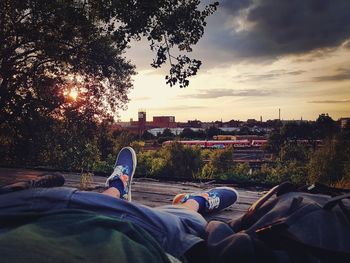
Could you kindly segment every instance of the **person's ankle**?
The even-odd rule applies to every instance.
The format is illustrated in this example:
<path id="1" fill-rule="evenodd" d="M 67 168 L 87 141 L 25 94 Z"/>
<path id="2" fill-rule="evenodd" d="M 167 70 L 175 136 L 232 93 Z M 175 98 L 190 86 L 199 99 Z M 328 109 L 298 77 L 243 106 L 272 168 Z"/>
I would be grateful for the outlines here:
<path id="1" fill-rule="evenodd" d="M 124 196 L 126 194 L 125 189 L 125 188 L 124 184 L 120 178 L 116 177 L 116 178 L 109 182 L 109 186 L 114 188 L 118 189 L 119 193 L 120 193 L 120 197 Z"/>
<path id="2" fill-rule="evenodd" d="M 206 206 L 206 202 L 207 202 L 205 198 L 201 196 L 191 196 L 187 199 L 189 200 L 193 200 L 197 202 L 198 204 L 198 212 L 201 213 L 204 211 L 205 211 Z"/>

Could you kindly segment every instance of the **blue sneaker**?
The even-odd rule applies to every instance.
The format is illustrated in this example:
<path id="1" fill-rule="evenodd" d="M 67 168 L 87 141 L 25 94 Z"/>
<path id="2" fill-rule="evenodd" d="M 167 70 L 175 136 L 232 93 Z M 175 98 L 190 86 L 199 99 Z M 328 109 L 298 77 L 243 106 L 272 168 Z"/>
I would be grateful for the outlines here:
<path id="1" fill-rule="evenodd" d="M 205 206 L 203 208 L 199 202 L 199 212 L 204 214 L 218 212 L 232 205 L 236 202 L 238 198 L 238 194 L 236 190 L 230 187 L 217 187 L 207 191 L 198 193 L 184 193 L 176 195 L 173 200 L 173 204 L 178 204 L 186 202 L 188 199 L 192 199 L 203 198 L 205 202 Z"/>
<path id="2" fill-rule="evenodd" d="M 118 154 L 115 165 L 114 166 L 114 170 L 112 174 L 107 178 L 105 185 L 110 188 L 111 182 L 117 179 L 121 180 L 124 186 L 124 190 L 121 194 L 120 198 L 125 199 L 131 202 L 131 184 L 136 168 L 137 163 L 137 159 L 135 151 L 130 147 L 123 147 Z"/>

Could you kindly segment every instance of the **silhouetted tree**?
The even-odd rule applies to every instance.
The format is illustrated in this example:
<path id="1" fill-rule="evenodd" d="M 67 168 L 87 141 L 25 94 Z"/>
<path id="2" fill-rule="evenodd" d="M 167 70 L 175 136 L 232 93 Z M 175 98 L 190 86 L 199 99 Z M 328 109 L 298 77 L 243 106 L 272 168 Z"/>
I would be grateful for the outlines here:
<path id="1" fill-rule="evenodd" d="M 168 127 L 166 130 L 165 128 L 162 134 L 162 137 L 175 137 L 175 136 Z"/>
<path id="2" fill-rule="evenodd" d="M 157 68 L 169 61 L 170 71 L 165 81 L 170 85 L 179 84 L 181 88 L 188 86 L 188 77 L 196 74 L 201 64 L 199 60 L 191 59 L 186 55 L 203 35 L 206 18 L 215 11 L 218 3 L 213 3 L 200 10 L 198 0 L 181 1 L 165 0 L 134 1 L 124 0 L 117 1 L 87 0 L 77 1 L 69 0 L 2 0 L 0 4 L 0 135 L 6 134 L 11 137 L 4 136 L 0 140 L 6 143 L 6 149 L 0 151 L 4 161 L 11 154 L 11 159 L 23 160 L 27 158 L 35 159 L 41 144 L 45 143 L 42 138 L 50 138 L 44 134 L 54 122 L 73 117 L 72 122 L 77 122 L 73 112 L 94 126 L 124 106 L 128 101 L 127 93 L 132 87 L 131 77 L 135 74 L 134 65 L 125 59 L 125 52 L 133 40 L 146 39 L 156 56 L 151 66 Z M 179 52 L 178 57 L 173 57 L 171 51 L 175 47 Z M 87 128 L 83 124 L 80 129 Z"/>
<path id="3" fill-rule="evenodd" d="M 331 139 L 327 139 L 322 147 L 315 151 L 310 160 L 309 167 L 309 180 L 312 182 L 319 182 L 330 185 L 335 185 L 341 181 L 349 187 L 350 185 L 350 141 L 339 136 L 338 136 Z"/>
<path id="4" fill-rule="evenodd" d="M 184 128 L 182 132 L 180 133 L 180 137 L 183 138 L 193 139 L 196 138 L 196 131 L 195 133 L 192 129 L 188 128 Z"/>
<path id="5" fill-rule="evenodd" d="M 213 139 L 213 136 L 221 134 L 221 130 L 215 127 L 216 126 L 212 126 L 207 129 L 206 130 L 207 139 Z"/>
<path id="6" fill-rule="evenodd" d="M 268 138 L 268 141 L 266 146 L 265 147 L 266 150 L 274 154 L 278 154 L 280 151 L 281 147 L 284 142 L 284 141 L 281 135 L 279 130 L 275 130 L 271 132 Z"/>
<path id="7" fill-rule="evenodd" d="M 183 1 L 162 0 L 138 1 L 121 0 L 117 1 L 90 0 L 86 1 L 58 0 L 51 1 L 31 0 L 5 0 L 0 2 L 0 104 L 1 122 L 29 114 L 33 111 L 49 114 L 58 114 L 72 103 L 64 96 L 73 88 L 79 89 L 79 102 L 76 107 L 92 107 L 106 114 L 109 110 L 113 111 L 128 101 L 127 92 L 132 86 L 131 77 L 134 73 L 134 66 L 125 60 L 123 52 L 127 49 L 132 40 L 139 40 L 143 37 L 149 41 L 150 47 L 157 54 L 151 66 L 158 68 L 169 59 L 171 68 L 167 81 L 171 86 L 179 82 L 181 87 L 188 85 L 188 77 L 196 74 L 201 62 L 182 54 L 174 58 L 169 51 L 175 46 L 182 52 L 189 52 L 203 35 L 206 17 L 215 11 L 218 3 L 214 3 L 199 11 L 197 0 Z"/>
<path id="8" fill-rule="evenodd" d="M 144 131 L 142 135 L 142 139 L 145 140 L 150 140 L 155 138 L 155 136 L 151 133 L 147 131 Z"/>
<path id="9" fill-rule="evenodd" d="M 316 132 L 315 130 L 316 136 L 316 137 L 321 139 L 333 136 L 339 131 L 339 127 L 335 121 L 327 114 L 320 114 L 315 124 Z"/>

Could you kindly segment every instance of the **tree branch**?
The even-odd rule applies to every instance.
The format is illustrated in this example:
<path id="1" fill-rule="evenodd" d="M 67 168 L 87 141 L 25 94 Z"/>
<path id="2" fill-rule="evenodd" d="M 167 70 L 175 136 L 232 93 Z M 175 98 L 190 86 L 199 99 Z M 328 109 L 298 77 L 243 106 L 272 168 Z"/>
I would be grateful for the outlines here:
<path id="1" fill-rule="evenodd" d="M 172 55 L 171 57 L 170 50 L 170 48 L 167 40 L 167 36 L 165 35 L 164 34 L 165 43 L 167 47 L 167 51 L 169 59 L 170 65 L 173 66 L 171 59 Z"/>

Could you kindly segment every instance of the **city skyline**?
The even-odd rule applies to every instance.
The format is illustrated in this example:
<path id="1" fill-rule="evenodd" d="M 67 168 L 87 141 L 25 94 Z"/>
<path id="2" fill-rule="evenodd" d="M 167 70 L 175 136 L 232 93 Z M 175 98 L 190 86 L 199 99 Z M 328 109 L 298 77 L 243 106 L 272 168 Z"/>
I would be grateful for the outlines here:
<path id="1" fill-rule="evenodd" d="M 145 42 L 134 43 L 125 56 L 135 62 L 138 73 L 134 78 L 134 88 L 129 95 L 128 110 L 119 112 L 122 122 L 136 117 L 138 109 L 144 108 L 150 116 L 175 115 L 178 122 L 197 119 L 204 121 L 240 119 L 241 120 L 252 119 L 278 119 L 278 108 L 282 109 L 281 118 L 286 120 L 299 119 L 314 120 L 322 113 L 328 113 L 334 120 L 350 116 L 350 29 L 346 25 L 350 23 L 350 2 L 345 0 L 333 1 L 280 1 L 276 0 L 260 1 L 241 0 L 233 1 L 221 1 L 218 11 L 210 17 L 203 38 L 194 48 L 192 56 L 201 60 L 203 64 L 197 76 L 191 78 L 189 87 L 182 89 L 175 87 L 170 88 L 165 83 L 166 68 L 159 70 L 150 67 L 153 55 Z"/>
<path id="2" fill-rule="evenodd" d="M 314 119 L 306 119 L 302 118 L 296 119 L 287 119 L 279 118 L 279 116 L 277 113 L 277 118 L 270 118 L 264 119 L 262 115 L 258 118 L 236 119 L 238 118 L 225 119 L 221 119 L 203 120 L 195 118 L 189 118 L 185 120 L 178 120 L 176 115 L 174 114 L 167 114 L 169 115 L 161 114 L 151 115 L 144 109 L 140 109 L 136 115 L 127 120 L 118 120 L 117 123 L 122 123 L 137 122 L 138 120 L 138 116 L 139 112 L 146 113 L 146 122 L 150 122 L 154 121 L 154 118 L 158 119 L 161 118 L 174 117 L 174 123 L 184 123 L 196 121 L 199 121 L 203 123 L 211 123 L 218 122 L 227 123 L 231 121 L 247 122 L 248 121 L 253 120 L 259 122 L 263 121 L 262 122 L 279 120 L 288 122 L 289 121 L 316 121 L 319 116 L 323 114 L 324 114 L 330 117 L 335 121 L 340 121 L 346 119 L 346 120 L 350 119 L 350 117 L 346 117 L 334 118 L 330 115 L 327 114 L 329 113 L 321 113 Z"/>

